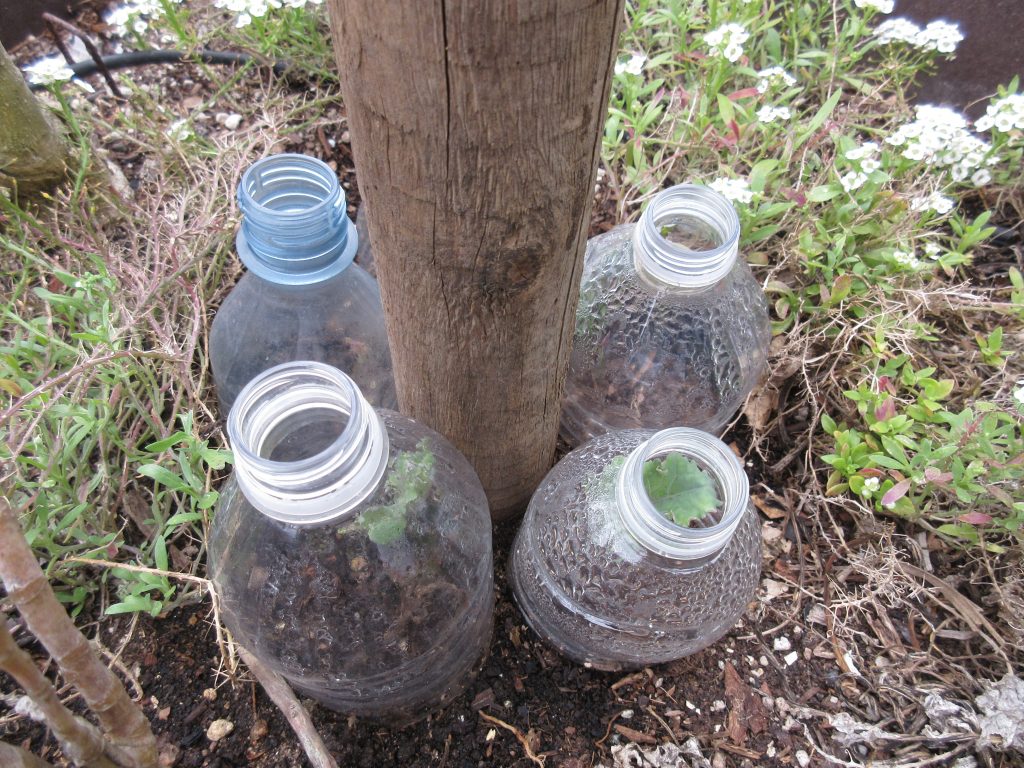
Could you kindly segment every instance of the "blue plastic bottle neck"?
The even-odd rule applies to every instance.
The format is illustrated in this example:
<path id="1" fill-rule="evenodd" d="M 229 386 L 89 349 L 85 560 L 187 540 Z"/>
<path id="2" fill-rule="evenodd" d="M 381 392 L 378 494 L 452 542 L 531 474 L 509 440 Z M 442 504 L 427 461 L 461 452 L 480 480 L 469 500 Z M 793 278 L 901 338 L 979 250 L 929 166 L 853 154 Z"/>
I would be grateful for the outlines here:
<path id="1" fill-rule="evenodd" d="M 336 276 L 353 262 L 358 242 L 356 228 L 346 214 L 346 200 L 334 172 L 322 161 L 305 155 L 284 153 L 260 159 L 245 172 L 238 187 L 238 202 L 243 218 L 236 240 L 236 249 L 245 266 L 260 278 L 283 285 L 305 285 L 320 282 Z"/>

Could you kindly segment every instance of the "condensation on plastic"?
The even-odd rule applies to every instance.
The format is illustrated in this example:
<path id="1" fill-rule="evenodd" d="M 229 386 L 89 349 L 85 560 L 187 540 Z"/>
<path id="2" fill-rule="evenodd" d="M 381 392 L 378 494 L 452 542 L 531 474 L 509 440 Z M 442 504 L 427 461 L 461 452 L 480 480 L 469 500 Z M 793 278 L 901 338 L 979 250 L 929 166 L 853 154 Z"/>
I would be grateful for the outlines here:
<path id="1" fill-rule="evenodd" d="M 234 637 L 299 691 L 339 711 L 402 725 L 444 705 L 466 688 L 479 666 L 490 642 L 494 598 L 490 518 L 483 489 L 467 460 L 440 435 L 397 413 L 379 411 L 388 439 L 386 471 L 374 488 L 346 500 L 343 512 L 318 523 L 289 524 L 261 512 L 246 497 L 235 473 L 222 489 L 209 540 L 210 572 L 219 596 L 221 615 Z M 333 433 L 296 412 L 298 429 L 292 435 L 288 415 L 277 414 L 270 457 L 258 423 L 237 441 L 253 439 L 246 456 L 235 450 L 250 474 L 262 471 L 251 455 L 282 466 L 265 472 L 260 480 L 267 485 L 291 476 L 298 465 L 321 480 L 345 477 L 348 470 L 371 459 L 352 455 L 339 463 L 334 458 L 363 444 L 372 453 L 372 441 L 359 439 L 338 422 Z M 396 536 L 370 538 L 368 523 L 375 511 L 395 502 L 402 489 L 394 484 L 396 463 L 413 461 L 430 468 L 422 491 L 405 506 L 404 520 Z M 298 507 L 311 504 L 304 486 L 292 488 Z M 344 400 L 326 396 L 323 409 L 345 409 Z M 277 494 L 283 500 L 289 493 L 278 487 Z"/>
<path id="2" fill-rule="evenodd" d="M 645 534 L 621 507 L 618 483 L 633 483 L 630 494 L 638 493 L 639 476 L 615 470 L 636 450 L 644 450 L 655 432 L 648 430 L 626 430 L 604 434 L 567 455 L 546 477 L 532 498 L 510 557 L 510 578 L 515 598 L 528 623 L 543 639 L 577 663 L 603 670 L 623 670 L 673 660 L 702 650 L 725 634 L 742 614 L 755 591 L 760 568 L 761 533 L 744 480 L 739 483 L 719 457 L 695 443 L 685 452 L 714 477 L 725 500 L 725 510 L 712 526 L 727 525 L 730 514 L 738 522 L 715 554 L 698 558 L 669 556 L 645 545 Z M 676 541 L 683 543 L 693 532 L 674 525 Z"/>
<path id="3" fill-rule="evenodd" d="M 660 235 L 661 220 L 642 220 L 638 225 L 623 225 L 588 241 L 562 418 L 562 433 L 571 445 L 578 445 L 591 437 L 616 429 L 688 426 L 718 434 L 734 415 L 763 373 L 770 336 L 766 297 L 743 259 L 736 256 L 737 220 L 725 216 L 718 200 L 701 222 L 719 230 L 719 247 L 706 251 L 686 251 Z M 686 185 L 689 205 L 696 206 L 694 190 L 716 198 L 721 196 L 703 188 Z M 663 217 L 678 216 L 682 207 L 679 202 L 661 208 Z M 656 207 L 665 190 L 648 208 Z"/>

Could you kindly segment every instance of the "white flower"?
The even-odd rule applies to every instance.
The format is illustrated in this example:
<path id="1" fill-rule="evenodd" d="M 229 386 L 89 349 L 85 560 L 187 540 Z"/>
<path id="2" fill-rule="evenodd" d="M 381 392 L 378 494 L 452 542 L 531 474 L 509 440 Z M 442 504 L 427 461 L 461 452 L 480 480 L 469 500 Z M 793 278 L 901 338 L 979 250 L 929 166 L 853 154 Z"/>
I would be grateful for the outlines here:
<path id="1" fill-rule="evenodd" d="M 847 160 L 854 161 L 872 157 L 878 153 L 879 147 L 876 142 L 865 142 L 865 143 L 846 152 L 845 157 Z"/>
<path id="2" fill-rule="evenodd" d="M 888 14 L 892 12 L 894 8 L 894 0 L 854 0 L 854 4 L 859 8 L 869 8 L 884 14 Z"/>
<path id="3" fill-rule="evenodd" d="M 1016 387 L 1013 392 L 1013 396 L 1016 401 L 1024 406 L 1024 380 L 1019 380 Z"/>
<path id="4" fill-rule="evenodd" d="M 881 44 L 888 44 L 899 42 L 915 44 L 918 36 L 922 32 L 921 28 L 907 19 L 899 17 L 886 20 L 875 28 L 873 34 Z"/>
<path id="5" fill-rule="evenodd" d="M 916 212 L 928 210 L 932 210 L 940 215 L 944 215 L 950 212 L 954 205 L 954 200 L 937 192 L 934 192 L 926 196 L 914 198 L 911 202 L 910 206 L 911 210 Z"/>
<path id="6" fill-rule="evenodd" d="M 960 31 L 958 25 L 940 20 L 929 23 L 919 34 L 914 42 L 919 47 L 929 50 L 936 50 L 942 53 L 954 53 L 957 46 L 963 39 L 963 35 Z"/>
<path id="7" fill-rule="evenodd" d="M 640 75 L 647 60 L 647 56 L 643 54 L 633 53 L 628 60 L 623 61 L 619 61 L 615 64 L 614 73 L 618 75 L 625 73 L 633 75 Z"/>
<path id="8" fill-rule="evenodd" d="M 866 158 L 860 162 L 862 172 L 869 174 L 881 167 L 880 161 L 874 158 Z"/>
<path id="9" fill-rule="evenodd" d="M 892 256 L 893 260 L 899 265 L 912 269 L 919 269 L 922 265 L 913 252 L 910 252 L 894 249 Z"/>
<path id="10" fill-rule="evenodd" d="M 994 129 L 1005 134 L 1013 129 L 1024 130 L 1024 94 L 1012 94 L 992 102 L 986 109 L 986 114 L 976 121 L 975 126 L 977 130 L 986 131 Z"/>
<path id="11" fill-rule="evenodd" d="M 986 168 L 980 168 L 971 175 L 971 183 L 976 187 L 981 187 L 991 182 L 992 178 L 990 171 Z"/>
<path id="12" fill-rule="evenodd" d="M 109 10 L 104 14 L 104 19 L 116 36 L 123 36 L 129 33 L 141 35 L 147 31 L 150 22 L 163 17 L 164 12 L 159 0 L 132 0 Z"/>
<path id="13" fill-rule="evenodd" d="M 791 118 L 791 112 L 789 108 L 784 106 L 778 107 L 770 105 L 764 105 L 757 111 L 756 115 L 759 122 L 764 123 L 771 123 L 777 119 L 788 120 Z"/>
<path id="14" fill-rule="evenodd" d="M 905 158 L 941 168 L 948 168 L 952 178 L 957 181 L 967 180 L 979 167 L 992 163 L 991 146 L 971 133 L 963 116 L 947 108 L 922 105 L 917 107 L 915 120 L 902 126 L 884 140 L 889 144 L 902 148 L 901 153 Z"/>
<path id="15" fill-rule="evenodd" d="M 866 183 L 868 179 L 867 175 L 861 172 L 851 170 L 844 174 L 840 179 L 840 184 L 845 191 L 850 192 L 858 189 Z"/>
<path id="16" fill-rule="evenodd" d="M 924 244 L 923 249 L 926 256 L 932 260 L 937 260 L 941 257 L 943 250 L 941 246 L 935 242 L 929 241 Z"/>
<path id="17" fill-rule="evenodd" d="M 743 53 L 742 44 L 748 40 L 750 36 L 746 28 L 739 24 L 733 23 L 726 23 L 709 32 L 704 35 L 704 41 L 707 45 L 712 55 L 721 55 L 731 62 L 739 61 Z"/>
<path id="18" fill-rule="evenodd" d="M 791 75 L 781 67 L 773 66 L 757 72 L 758 81 L 756 88 L 759 93 L 766 93 L 772 86 L 780 83 L 786 87 L 790 87 L 796 83 L 796 78 Z"/>
<path id="19" fill-rule="evenodd" d="M 67 81 L 73 78 L 74 74 L 61 55 L 40 59 L 24 67 L 24 71 L 30 83 L 40 85 L 48 85 Z"/>
<path id="20" fill-rule="evenodd" d="M 237 14 L 236 27 L 243 27 L 249 25 L 253 18 L 259 18 L 265 16 L 271 8 L 277 9 L 282 7 L 282 0 L 214 0 L 214 5 Z"/>
<path id="21" fill-rule="evenodd" d="M 878 490 L 880 485 L 880 480 L 876 477 L 870 477 L 865 480 L 863 486 L 864 495 L 869 496 Z"/>
<path id="22" fill-rule="evenodd" d="M 723 178 L 714 179 L 708 186 L 730 200 L 746 204 L 752 201 L 754 193 L 750 188 L 747 180 L 742 179 Z"/>

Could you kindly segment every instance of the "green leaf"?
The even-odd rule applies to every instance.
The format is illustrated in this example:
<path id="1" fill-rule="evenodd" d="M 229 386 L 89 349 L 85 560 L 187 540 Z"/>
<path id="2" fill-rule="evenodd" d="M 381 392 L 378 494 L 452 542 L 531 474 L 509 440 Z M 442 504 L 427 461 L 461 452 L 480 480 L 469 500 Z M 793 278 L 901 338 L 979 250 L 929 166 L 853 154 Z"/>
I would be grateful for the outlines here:
<path id="1" fill-rule="evenodd" d="M 643 469 L 643 479 L 645 490 L 656 509 L 669 519 L 684 527 L 718 509 L 720 504 L 713 481 L 697 464 L 678 453 L 670 453 L 662 459 L 652 459 L 645 462 Z"/>
<path id="2" fill-rule="evenodd" d="M 406 522 L 405 518 L 404 507 L 400 508 L 393 505 L 369 508 L 360 515 L 361 522 L 366 526 L 368 538 L 376 544 L 382 546 L 390 544 L 398 540 L 404 533 Z"/>
<path id="3" fill-rule="evenodd" d="M 172 491 L 187 491 L 188 487 L 181 477 L 170 470 L 157 464 L 147 464 L 140 467 L 138 473 L 150 478 Z"/>

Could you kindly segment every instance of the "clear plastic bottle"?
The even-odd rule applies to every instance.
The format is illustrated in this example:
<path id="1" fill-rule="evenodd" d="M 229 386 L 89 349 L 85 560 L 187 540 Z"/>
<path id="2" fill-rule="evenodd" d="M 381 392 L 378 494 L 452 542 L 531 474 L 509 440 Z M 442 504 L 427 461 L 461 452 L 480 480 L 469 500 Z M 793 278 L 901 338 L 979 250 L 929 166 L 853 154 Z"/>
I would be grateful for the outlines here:
<path id="1" fill-rule="evenodd" d="M 679 185 L 659 193 L 646 208 L 638 223 L 619 226 L 588 241 L 562 417 L 562 433 L 572 446 L 612 429 L 689 426 L 718 434 L 744 401 L 763 372 L 770 335 L 767 302 L 744 259 L 738 257 L 739 221 L 731 201 L 705 186 Z"/>
<path id="2" fill-rule="evenodd" d="M 621 670 L 673 660 L 697 652 L 717 640 L 732 627 L 754 595 L 760 571 L 761 534 L 756 515 L 750 502 L 747 478 L 738 459 L 724 443 L 707 433 L 685 427 L 660 431 L 628 430 L 607 433 L 568 454 L 552 469 L 534 494 L 512 549 L 510 575 L 515 598 L 529 625 L 546 641 L 577 663 L 603 670 Z M 680 454 L 705 472 L 721 501 L 717 509 L 687 528 L 675 523 L 656 509 L 644 487 L 644 463 L 674 453 Z"/>
<path id="3" fill-rule="evenodd" d="M 468 685 L 489 644 L 494 603 L 490 517 L 484 492 L 471 466 L 444 437 L 397 413 L 373 410 L 349 378 L 328 365 L 295 361 L 259 374 L 240 394 L 227 419 L 235 469 L 221 492 L 209 541 L 209 568 L 219 597 L 221 615 L 235 638 L 303 693 L 336 710 L 402 725 L 448 702 Z"/>
<path id="4" fill-rule="evenodd" d="M 378 283 L 361 267 L 352 263 L 357 247 L 356 228 L 346 214 L 345 198 L 334 172 L 319 159 L 299 154 L 279 154 L 257 161 L 244 173 L 237 192 L 242 217 L 235 248 L 248 270 L 222 303 L 210 331 L 210 357 L 221 413 L 226 415 L 241 389 L 257 374 L 280 363 L 306 359 L 320 361 L 339 368 L 352 377 L 373 406 L 397 409 L 397 399 Z"/>

